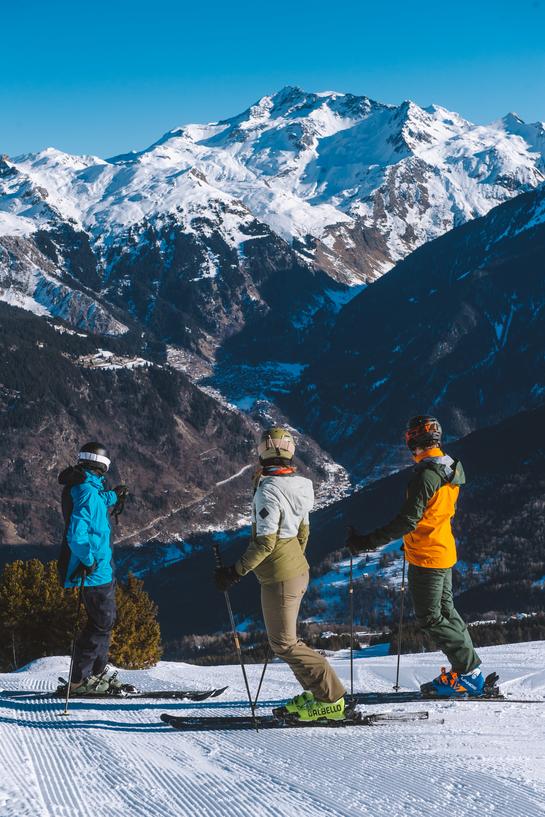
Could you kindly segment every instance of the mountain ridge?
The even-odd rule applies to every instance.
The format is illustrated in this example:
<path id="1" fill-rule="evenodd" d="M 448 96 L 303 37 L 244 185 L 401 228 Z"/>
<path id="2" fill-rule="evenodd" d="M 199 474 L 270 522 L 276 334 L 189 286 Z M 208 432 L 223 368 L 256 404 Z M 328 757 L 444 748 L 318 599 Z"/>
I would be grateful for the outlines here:
<path id="1" fill-rule="evenodd" d="M 287 243 L 301 263 L 322 272 L 343 286 L 374 280 L 417 247 L 519 193 L 535 188 L 545 180 L 545 129 L 543 123 L 527 124 L 511 113 L 489 125 L 476 125 L 436 104 L 423 108 L 408 99 L 397 106 L 354 95 L 335 92 L 310 93 L 289 85 L 275 94 L 265 96 L 236 116 L 215 123 L 186 125 L 170 130 L 145 149 L 105 159 L 89 156 L 73 156 L 51 148 L 0 161 L 0 236 L 23 238 L 31 243 L 35 232 L 67 227 L 86 235 L 93 255 L 98 291 L 114 274 L 112 257 L 122 253 L 135 236 L 144 236 L 150 224 L 159 230 L 164 223 L 172 226 L 172 239 L 163 239 L 166 250 L 177 235 L 193 235 L 206 244 L 209 221 L 236 254 L 243 257 L 248 223 L 259 225 L 253 237 L 273 234 Z M 205 257 L 195 260 L 196 274 L 210 263 Z M 4 290 L 17 285 L 6 283 L 0 266 L 0 286 Z M 19 288 L 31 299 L 30 284 Z"/>

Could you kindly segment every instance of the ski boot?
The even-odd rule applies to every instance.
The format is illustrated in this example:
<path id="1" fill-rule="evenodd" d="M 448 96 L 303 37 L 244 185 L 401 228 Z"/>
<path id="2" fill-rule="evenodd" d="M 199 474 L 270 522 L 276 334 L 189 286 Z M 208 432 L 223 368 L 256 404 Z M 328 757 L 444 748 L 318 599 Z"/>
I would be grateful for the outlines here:
<path id="1" fill-rule="evenodd" d="M 95 675 L 92 675 L 76 684 L 70 684 L 70 696 L 81 697 L 85 696 L 108 695 L 108 690 L 109 686 L 107 681 L 103 681 Z M 57 689 L 56 694 L 60 696 L 65 696 L 67 691 L 68 683 L 65 679 L 59 678 L 60 683 Z"/>
<path id="2" fill-rule="evenodd" d="M 338 701 L 330 703 L 317 700 L 311 692 L 306 691 L 287 702 L 284 706 L 273 709 L 273 715 L 280 720 L 287 722 L 296 722 L 300 721 L 309 723 L 319 721 L 341 721 L 352 717 L 354 713 L 354 707 L 347 706 L 344 695 Z"/>
<path id="3" fill-rule="evenodd" d="M 458 697 L 481 697 L 487 694 L 485 688 L 490 677 L 485 679 L 479 667 L 471 672 L 460 674 L 452 670 L 447 672 L 445 667 L 442 667 L 440 675 L 430 682 L 421 685 L 421 691 L 424 696 L 429 697 L 455 698 Z M 495 685 L 496 676 L 492 684 Z"/>
<path id="4" fill-rule="evenodd" d="M 118 670 L 114 668 L 111 664 L 107 664 L 102 672 L 97 677 L 100 686 L 107 684 L 107 690 L 106 694 L 116 697 L 122 697 L 125 695 L 134 694 L 138 692 L 137 688 L 130 684 L 120 682 L 118 678 Z"/>

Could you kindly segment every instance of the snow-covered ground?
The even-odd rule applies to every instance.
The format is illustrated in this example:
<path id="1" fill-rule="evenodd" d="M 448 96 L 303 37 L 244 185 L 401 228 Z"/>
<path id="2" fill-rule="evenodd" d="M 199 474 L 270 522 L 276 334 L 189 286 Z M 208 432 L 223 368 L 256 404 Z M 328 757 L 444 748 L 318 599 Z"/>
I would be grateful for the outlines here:
<path id="1" fill-rule="evenodd" d="M 485 670 L 499 671 L 505 692 L 517 697 L 540 699 L 541 704 L 491 703 L 433 703 L 368 708 L 377 711 L 428 708 L 430 721 L 343 729 L 182 734 L 159 722 L 160 712 L 213 715 L 246 712 L 241 674 L 237 666 L 203 668 L 163 661 L 154 670 L 123 673 L 127 678 L 144 688 L 231 686 L 222 697 L 206 703 L 82 701 L 72 702 L 70 718 L 59 718 L 60 702 L 0 700 L 0 814 L 4 817 L 138 817 L 225 816 L 342 817 L 368 815 L 375 817 L 428 817 L 445 814 L 508 817 L 536 817 L 545 813 L 545 643 L 536 642 L 481 649 Z M 0 689 L 49 688 L 67 668 L 68 658 L 42 659 L 19 673 L 0 675 Z M 358 658 L 355 668 L 355 687 L 359 690 L 391 690 L 395 672 L 395 657 Z M 435 674 L 442 660 L 437 653 L 402 657 L 402 687 L 412 689 Z M 262 694 L 264 706 L 297 692 L 297 685 L 284 664 L 274 663 L 268 670 Z M 348 683 L 350 662 L 343 652 L 333 659 L 339 673 Z M 250 666 L 250 682 L 255 690 L 261 666 Z"/>

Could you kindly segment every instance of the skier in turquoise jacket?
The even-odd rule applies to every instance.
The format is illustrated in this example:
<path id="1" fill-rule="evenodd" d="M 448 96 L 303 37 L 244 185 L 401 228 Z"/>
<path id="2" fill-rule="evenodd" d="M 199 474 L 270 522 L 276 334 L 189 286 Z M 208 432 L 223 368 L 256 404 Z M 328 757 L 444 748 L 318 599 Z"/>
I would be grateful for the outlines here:
<path id="1" fill-rule="evenodd" d="M 121 485 L 112 490 L 106 490 L 104 476 L 110 465 L 106 450 L 100 443 L 88 443 L 80 449 L 77 466 L 66 468 L 59 476 L 59 482 L 63 485 L 62 506 L 65 523 L 65 534 L 59 560 L 59 571 L 65 588 L 80 587 L 88 620 L 76 640 L 70 694 L 114 694 L 123 686 L 117 679 L 117 672 L 108 662 L 109 646 L 116 615 L 114 567 L 109 514 L 111 510 L 119 510 L 127 494 L 126 486 Z"/>
<path id="2" fill-rule="evenodd" d="M 65 582 L 66 588 L 79 586 L 82 571 L 78 569 L 81 564 L 86 569 L 85 586 L 92 587 L 109 584 L 114 579 L 113 558 L 111 543 L 111 529 L 108 510 L 118 504 L 118 494 L 113 490 L 105 490 L 103 477 L 88 468 L 84 468 L 85 481 L 71 487 L 72 510 L 66 533 L 66 537 L 71 552 Z"/>

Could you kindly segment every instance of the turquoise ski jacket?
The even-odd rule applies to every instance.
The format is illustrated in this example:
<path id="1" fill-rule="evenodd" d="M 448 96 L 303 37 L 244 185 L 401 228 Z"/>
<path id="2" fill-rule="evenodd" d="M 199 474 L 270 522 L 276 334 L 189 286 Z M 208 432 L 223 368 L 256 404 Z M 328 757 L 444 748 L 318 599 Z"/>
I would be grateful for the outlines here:
<path id="1" fill-rule="evenodd" d="M 118 495 L 113 491 L 104 490 L 104 478 L 86 470 L 85 481 L 70 488 L 73 505 L 69 523 L 66 532 L 66 538 L 70 551 L 70 556 L 64 586 L 68 588 L 79 586 L 81 580 L 71 580 L 70 578 L 80 562 L 89 567 L 96 561 L 97 565 L 92 574 L 85 579 L 85 586 L 97 586 L 111 583 L 114 577 L 113 554 L 111 543 L 111 529 L 108 509 L 116 504 Z"/>

